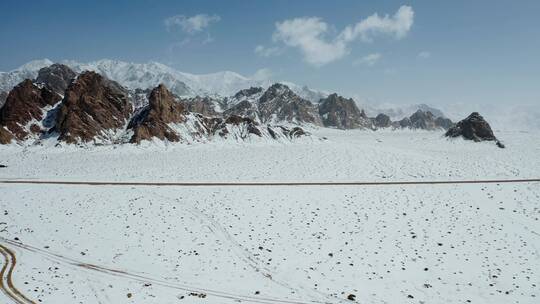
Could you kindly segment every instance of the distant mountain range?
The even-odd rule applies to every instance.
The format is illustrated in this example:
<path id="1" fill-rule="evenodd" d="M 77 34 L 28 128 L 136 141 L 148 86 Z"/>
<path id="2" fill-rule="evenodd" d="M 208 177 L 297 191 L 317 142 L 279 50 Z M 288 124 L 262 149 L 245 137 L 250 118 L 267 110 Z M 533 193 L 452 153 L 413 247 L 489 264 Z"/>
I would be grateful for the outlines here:
<path id="1" fill-rule="evenodd" d="M 269 80 L 260 80 L 246 77 L 234 72 L 228 71 L 200 75 L 181 72 L 160 63 L 152 62 L 142 64 L 138 63 L 131 63 L 115 60 L 104 59 L 93 62 L 83 63 L 70 60 L 65 60 L 60 62 L 78 73 L 87 70 L 94 71 L 106 77 L 119 83 L 129 89 L 151 89 L 163 83 L 171 92 L 180 97 L 210 96 L 217 97 L 230 96 L 243 89 L 251 87 L 260 87 L 267 88 L 274 83 Z M 10 72 L 0 72 L 0 103 L 4 101 L 7 94 L 13 87 L 25 79 L 36 79 L 39 69 L 52 65 L 53 61 L 46 59 L 31 61 Z M 382 112 L 388 115 L 393 119 L 401 119 L 412 114 L 418 109 L 429 110 L 437 116 L 442 116 L 440 111 L 423 105 L 414 105 L 403 107 L 395 107 L 387 109 L 372 105 L 362 105 L 368 114 L 375 115 Z M 278 81 L 286 85 L 294 92 L 301 97 L 315 103 L 326 97 L 331 93 L 284 81 Z"/>
<path id="2" fill-rule="evenodd" d="M 0 109 L 0 143 L 38 143 L 48 139 L 71 143 L 117 143 L 126 142 L 139 143 L 144 140 L 191 141 L 204 141 L 216 138 L 243 140 L 255 137 L 276 140 L 291 140 L 309 134 L 301 128 L 308 126 L 353 129 L 407 128 L 429 130 L 448 129 L 454 125 L 441 111 L 425 105 L 418 105 L 400 109 L 387 109 L 371 116 L 352 99 L 341 96 L 336 93 L 331 94 L 286 82 L 275 83 L 248 78 L 233 72 L 223 72 L 201 75 L 180 72 L 158 63 L 137 64 L 111 60 L 102 60 L 84 64 L 71 61 L 53 64 L 49 59 L 30 62 L 13 71 L 0 73 L 0 102 L 5 103 Z"/>

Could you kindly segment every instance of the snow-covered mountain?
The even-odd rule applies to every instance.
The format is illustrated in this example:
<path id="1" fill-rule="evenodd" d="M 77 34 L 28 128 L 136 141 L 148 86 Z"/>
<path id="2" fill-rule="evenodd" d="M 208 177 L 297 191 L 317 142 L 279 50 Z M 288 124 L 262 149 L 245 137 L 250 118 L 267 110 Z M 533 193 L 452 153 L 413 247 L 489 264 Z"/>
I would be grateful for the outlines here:
<path id="1" fill-rule="evenodd" d="M 426 112 L 431 112 L 434 116 L 439 117 L 446 117 L 445 113 L 441 110 L 425 104 L 411 104 L 407 105 L 387 104 L 374 104 L 371 103 L 367 104 L 362 104 L 361 107 L 365 109 L 366 113 L 370 116 L 374 116 L 380 113 L 387 115 L 393 120 L 400 120 L 406 117 L 410 116 L 419 110 Z"/>
<path id="2" fill-rule="evenodd" d="M 182 72 L 158 62 L 138 63 L 133 63 L 116 60 L 104 59 L 96 61 L 85 63 L 70 60 L 60 61 L 78 73 L 88 70 L 97 72 L 117 82 L 130 89 L 152 89 L 161 83 L 166 85 L 174 94 L 184 97 L 203 96 L 231 96 L 243 89 L 251 87 L 260 87 L 267 88 L 275 82 L 268 80 L 264 80 L 257 77 L 247 77 L 231 71 L 224 71 L 207 74 L 194 74 Z M 6 92 L 26 78 L 35 79 L 39 70 L 52 64 L 52 60 L 45 59 L 32 61 L 10 72 L 0 72 L 0 91 Z M 280 81 L 288 86 L 296 93 L 303 98 L 317 103 L 321 98 L 327 97 L 328 93 L 311 89 L 306 86 L 302 86 L 289 82 Z"/>
<path id="3" fill-rule="evenodd" d="M 43 59 L 41 60 L 37 60 L 31 61 L 25 64 L 14 70 L 7 72 L 0 72 L 0 91 L 7 92 L 25 79 L 33 79 L 37 77 L 38 71 L 42 68 L 52 65 L 54 63 L 48 59 Z"/>
<path id="4" fill-rule="evenodd" d="M 163 64 L 155 62 L 143 63 L 131 63 L 117 60 L 104 59 L 86 63 L 66 60 L 62 62 L 78 73 L 88 69 L 99 73 L 129 89 L 150 90 L 161 83 L 165 84 L 174 94 L 182 97 L 209 96 L 219 100 L 232 96 L 241 90 L 253 87 L 261 87 L 265 90 L 276 81 L 265 80 L 258 77 L 247 77 L 231 71 L 225 71 L 207 74 L 193 74 L 179 71 Z M 402 105 L 394 104 L 379 104 L 358 102 L 358 98 L 354 98 L 357 102 L 359 108 L 364 109 L 368 116 L 373 117 L 382 112 L 395 121 L 408 117 L 419 110 L 432 112 L 436 116 L 444 116 L 454 120 L 462 118 L 474 111 L 478 111 L 484 114 L 488 120 L 492 121 L 495 128 L 519 130 L 540 129 L 540 106 L 511 106 L 501 107 L 457 104 L 445 106 L 442 110 L 423 104 Z M 18 68 L 8 72 L 0 72 L 0 107 L 10 90 L 25 79 L 35 79 L 38 75 L 38 71 L 42 68 L 50 66 L 53 62 L 47 58 L 28 62 Z M 278 81 L 287 86 L 301 98 L 317 103 L 322 99 L 327 97 L 330 93 L 295 84 L 287 81 Z M 229 100 L 234 104 L 236 100 Z"/>

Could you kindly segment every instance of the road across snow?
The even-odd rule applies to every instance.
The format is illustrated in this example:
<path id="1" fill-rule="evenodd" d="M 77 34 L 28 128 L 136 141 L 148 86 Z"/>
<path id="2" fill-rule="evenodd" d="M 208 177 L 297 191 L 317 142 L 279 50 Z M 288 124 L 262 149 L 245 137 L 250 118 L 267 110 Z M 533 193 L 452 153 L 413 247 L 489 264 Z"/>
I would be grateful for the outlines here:
<path id="1" fill-rule="evenodd" d="M 353 293 L 358 303 L 537 303 L 540 296 L 540 183 L 507 184 L 390 185 L 378 187 L 329 186 L 219 187 L 163 187 L 0 184 L 0 243 L 16 253 L 17 265 L 13 278 L 15 284 L 28 298 L 45 303 L 237 303 L 348 303 L 347 297 Z M 0 155 L 7 168 L 0 169 L 0 179 L 23 178 L 66 180 L 167 181 L 383 181 L 493 178 L 497 179 L 538 177 L 540 160 L 536 156 L 540 147 L 539 135 L 523 133 L 499 135 L 509 148 L 499 149 L 488 143 L 476 144 L 463 141 L 446 141 L 438 133 L 418 132 L 345 132 L 319 129 L 318 136 L 329 140 L 286 144 L 232 144 L 216 143 L 187 146 L 145 147 L 101 147 L 86 149 L 38 147 L 21 150 L 14 147 L 1 148 Z"/>

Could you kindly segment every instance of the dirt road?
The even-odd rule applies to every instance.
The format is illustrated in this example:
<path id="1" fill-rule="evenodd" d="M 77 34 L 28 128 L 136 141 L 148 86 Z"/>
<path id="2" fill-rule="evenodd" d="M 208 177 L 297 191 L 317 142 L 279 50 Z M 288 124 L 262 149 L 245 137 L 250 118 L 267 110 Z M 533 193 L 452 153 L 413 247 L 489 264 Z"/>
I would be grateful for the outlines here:
<path id="1" fill-rule="evenodd" d="M 20 179 L 0 180 L 0 184 L 34 184 L 57 185 L 79 185 L 102 186 L 171 186 L 194 187 L 211 187 L 215 186 L 224 187 L 251 186 L 259 187 L 264 186 L 373 186 L 396 185 L 434 185 L 457 184 L 489 184 L 512 183 L 531 183 L 540 182 L 540 178 L 531 178 L 527 179 L 496 179 L 474 180 L 444 180 L 426 181 L 422 180 L 414 181 L 378 181 L 370 182 L 366 181 L 320 182 L 133 182 L 111 181 L 73 181 L 51 180 L 30 180 Z"/>
<path id="2" fill-rule="evenodd" d="M 0 244 L 0 253 L 3 257 L 4 261 L 2 265 L 0 272 L 0 290 L 15 303 L 20 304 L 28 304 L 30 303 L 35 304 L 35 302 L 29 299 L 25 296 L 14 286 L 13 279 L 13 273 L 17 262 L 16 257 L 14 252 L 8 248 Z"/>

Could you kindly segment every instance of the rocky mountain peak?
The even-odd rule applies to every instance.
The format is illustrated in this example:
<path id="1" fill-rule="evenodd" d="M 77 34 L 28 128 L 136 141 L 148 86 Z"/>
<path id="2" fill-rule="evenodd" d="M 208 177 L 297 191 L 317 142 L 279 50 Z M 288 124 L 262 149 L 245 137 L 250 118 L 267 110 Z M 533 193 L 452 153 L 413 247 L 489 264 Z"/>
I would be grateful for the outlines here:
<path id="1" fill-rule="evenodd" d="M 424 111 L 419 109 L 413 114 L 410 117 L 411 128 L 416 129 L 433 130 L 437 128 L 436 124 L 435 123 L 435 116 L 429 111 Z"/>
<path id="2" fill-rule="evenodd" d="M 321 119 L 318 113 L 317 107 L 307 100 L 302 98 L 295 93 L 287 86 L 283 84 L 277 83 L 269 87 L 263 94 L 258 101 L 258 110 L 259 118 L 263 123 L 278 122 L 301 123 L 309 123 L 317 125 L 322 125 Z"/>
<path id="3" fill-rule="evenodd" d="M 244 99 L 253 95 L 261 93 L 263 90 L 263 88 L 261 87 L 249 87 L 251 88 L 240 90 L 232 97 L 238 100 Z"/>
<path id="4" fill-rule="evenodd" d="M 300 97 L 293 92 L 288 86 L 280 83 L 275 83 L 268 88 L 260 98 L 260 102 L 262 103 L 273 100 L 276 98 L 281 98 L 282 100 L 293 99 L 299 99 Z"/>
<path id="5" fill-rule="evenodd" d="M 52 90 L 57 93 L 63 95 L 68 86 L 71 82 L 77 75 L 76 73 L 67 66 L 62 64 L 55 63 L 47 67 L 42 68 L 38 71 L 38 75 L 36 79 L 36 83 L 42 83 L 48 86 Z"/>
<path id="6" fill-rule="evenodd" d="M 49 106 L 51 107 L 61 100 L 61 96 L 52 91 L 48 87 L 35 85 L 29 78 L 22 82 L 13 88 L 7 97 L 4 105 L 0 110 L 0 126 L 5 128 L 18 140 L 23 140 L 31 133 L 39 134 L 42 130 L 38 123 L 44 118 L 44 109 Z M 27 125 L 32 121 L 36 122 L 29 126 Z"/>
<path id="7" fill-rule="evenodd" d="M 386 128 L 391 126 L 392 124 L 391 118 L 388 115 L 381 113 L 374 118 L 374 123 L 375 127 L 380 128 Z"/>
<path id="8" fill-rule="evenodd" d="M 334 93 L 319 101 L 319 113 L 322 118 L 323 125 L 329 127 L 333 127 L 341 129 L 364 128 L 370 128 L 372 124 L 363 111 L 359 109 L 353 99 L 348 99 Z"/>
<path id="9" fill-rule="evenodd" d="M 68 87 L 61 105 L 60 106 L 56 120 L 55 129 L 60 135 L 59 140 L 70 143 L 98 141 L 106 141 L 110 139 L 107 133 L 113 132 L 117 129 L 123 128 L 126 122 L 129 118 L 133 110 L 127 90 L 117 83 L 106 78 L 97 73 L 90 71 L 86 71 L 79 75 Z"/>
<path id="10" fill-rule="evenodd" d="M 167 124 L 174 123 L 179 123 L 185 121 L 185 108 L 183 103 L 178 102 L 173 94 L 161 83 L 151 91 L 149 98 L 149 104 L 133 117 L 128 126 L 128 129 L 133 129 L 134 134 L 129 142 L 139 143 L 143 140 L 150 140 L 155 137 L 162 140 L 166 139 L 172 142 L 176 142 L 180 140 L 180 136 Z"/>

